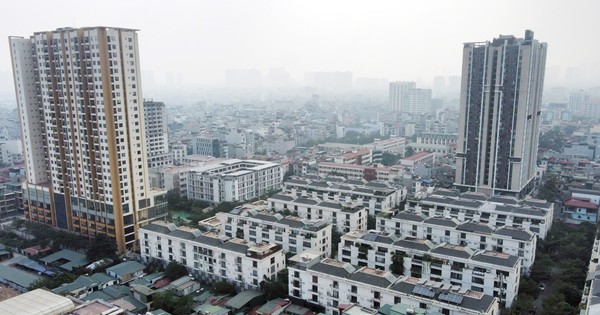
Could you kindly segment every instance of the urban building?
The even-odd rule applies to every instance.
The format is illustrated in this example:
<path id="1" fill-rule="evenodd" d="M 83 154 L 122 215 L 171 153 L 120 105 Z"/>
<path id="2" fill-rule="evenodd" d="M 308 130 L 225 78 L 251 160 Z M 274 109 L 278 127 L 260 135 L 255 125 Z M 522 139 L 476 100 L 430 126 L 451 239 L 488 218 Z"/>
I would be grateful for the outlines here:
<path id="1" fill-rule="evenodd" d="M 335 231 L 342 233 L 346 233 L 352 230 L 358 229 L 365 230 L 367 225 L 368 210 L 361 204 L 355 203 L 324 201 L 318 198 L 309 198 L 299 197 L 289 194 L 276 194 L 268 199 L 270 207 L 276 211 L 288 211 L 298 216 L 309 220 L 318 219 L 324 219 L 333 224 Z"/>
<path id="2" fill-rule="evenodd" d="M 342 164 L 346 164 L 367 165 L 372 164 L 373 160 L 373 150 L 367 149 L 363 149 L 351 152 L 347 152 L 334 158 L 334 163 Z"/>
<path id="3" fill-rule="evenodd" d="M 168 141 L 168 133 L 166 111 L 164 102 L 153 101 L 152 99 L 146 99 L 143 101 L 145 129 L 146 143 L 146 148 L 148 164 L 148 168 L 164 167 L 172 164 L 172 157 L 169 152 Z"/>
<path id="4" fill-rule="evenodd" d="M 225 202 L 243 201 L 259 197 L 264 194 L 281 188 L 283 177 L 279 164 L 265 161 L 229 159 L 221 162 L 204 165 L 190 171 L 187 175 L 187 197 L 190 199 L 202 200 L 216 203 Z"/>
<path id="5" fill-rule="evenodd" d="M 428 217 L 409 211 L 404 211 L 390 217 L 378 217 L 376 223 L 377 230 L 393 234 L 399 237 L 412 237 L 429 240 L 434 244 L 448 243 L 446 244 L 465 246 L 473 250 L 484 250 L 500 252 L 523 258 L 521 271 L 527 275 L 535 259 L 537 239 L 535 234 L 527 230 L 507 226 L 495 227 L 484 223 L 467 221 L 461 222 L 453 218 L 435 217 Z"/>
<path id="6" fill-rule="evenodd" d="M 328 258 L 323 259 L 318 253 L 305 252 L 292 257 L 289 261 L 289 269 L 288 285 L 290 298 L 294 300 L 305 301 L 311 304 L 321 305 L 325 307 L 325 315 L 341 315 L 339 310 L 343 305 L 354 304 L 369 308 L 379 309 L 386 304 L 396 304 L 400 303 L 417 308 L 426 309 L 433 314 L 468 315 L 499 315 L 499 309 L 498 298 L 480 292 L 458 286 L 431 281 L 407 276 L 397 277 L 389 272 L 374 269 L 364 266 L 358 267 L 346 262 L 342 262 Z"/>
<path id="7" fill-rule="evenodd" d="M 435 161 L 435 153 L 430 152 L 426 151 L 422 151 L 411 156 L 404 158 L 400 160 L 400 165 L 406 168 L 406 170 L 410 172 L 414 172 L 417 167 L 423 165 L 428 165 L 432 166 Z"/>
<path id="8" fill-rule="evenodd" d="M 198 230 L 185 227 L 177 227 L 173 224 L 162 221 L 155 221 L 138 229 L 142 260 L 146 261 L 159 260 L 166 264 L 172 261 L 176 261 L 186 266 L 191 273 L 201 280 L 210 282 L 225 281 L 233 284 L 242 289 L 258 289 L 262 281 L 275 279 L 278 272 L 286 268 L 285 256 L 280 245 L 265 243 L 253 243 L 240 239 L 223 237 L 213 232 L 203 234 Z"/>
<path id="9" fill-rule="evenodd" d="M 524 38 L 502 35 L 492 41 L 465 43 L 463 50 L 463 60 L 458 143 L 456 154 L 456 177 L 455 184 L 459 189 L 493 194 L 510 195 L 522 197 L 528 194 L 534 188 L 535 180 L 540 118 L 547 45 L 535 39 L 532 31 L 526 30 Z"/>
<path id="10" fill-rule="evenodd" d="M 22 205 L 22 191 L 20 183 L 0 183 L 0 220 L 5 220 L 17 216 L 23 210 Z"/>
<path id="11" fill-rule="evenodd" d="M 361 179 L 383 181 L 393 182 L 396 177 L 400 174 L 399 170 L 392 168 L 350 164 L 344 164 L 328 162 L 318 162 L 318 176 L 333 176 L 340 175 L 355 179 Z"/>
<path id="12" fill-rule="evenodd" d="M 443 243 L 434 246 L 429 240 L 410 237 L 399 238 L 394 235 L 379 231 L 361 231 L 355 230 L 342 236 L 339 248 L 338 259 L 353 265 L 364 266 L 384 271 L 393 271 L 394 264 L 398 264 L 398 270 L 402 270 L 402 274 L 429 281 L 433 281 L 443 284 L 457 286 L 497 297 L 506 307 L 510 307 L 518 292 L 521 263 L 521 258 L 507 254 L 484 250 L 473 250 L 468 247 Z"/>
<path id="13" fill-rule="evenodd" d="M 422 151 L 433 152 L 439 155 L 445 155 L 455 153 L 456 150 L 457 136 L 456 134 L 434 133 L 421 133 L 417 135 L 416 141 L 408 145 L 416 152 L 424 152 Z"/>
<path id="14" fill-rule="evenodd" d="M 323 178 L 292 177 L 284 182 L 283 188 L 283 192 L 298 196 L 317 198 L 326 201 L 340 202 L 341 201 L 362 203 L 363 207 L 367 207 L 370 215 L 376 215 L 380 213 L 393 213 L 401 204 L 406 198 L 408 193 L 406 187 L 385 182 L 359 180 L 347 179 L 343 177 L 337 177 L 332 176 Z"/>
<path id="15" fill-rule="evenodd" d="M 570 195 L 564 202 L 562 212 L 566 215 L 567 219 L 573 222 L 590 222 L 594 223 L 598 222 L 598 213 L 600 206 L 600 192 L 595 190 L 578 188 L 570 188 Z"/>
<path id="16" fill-rule="evenodd" d="M 431 105 L 431 89 L 424 89 L 416 88 L 416 83 L 411 81 L 389 82 L 389 98 L 390 108 L 394 111 L 413 114 L 420 114 L 429 113 Z"/>
<path id="17" fill-rule="evenodd" d="M 174 165 L 181 165 L 183 164 L 183 160 L 187 155 L 187 145 L 179 143 L 180 144 L 172 144 L 170 149 Z"/>
<path id="18" fill-rule="evenodd" d="M 291 253 L 295 254 L 311 249 L 322 252 L 329 256 L 331 255 L 331 240 L 332 227 L 331 223 L 325 219 L 308 219 L 290 215 L 284 216 L 279 213 L 268 211 L 266 201 L 259 201 L 255 203 L 239 206 L 229 212 L 225 212 L 217 213 L 216 217 L 220 222 L 222 227 L 220 234 L 230 237 L 237 237 L 255 243 L 263 243 L 263 242 L 280 245 L 285 253 Z"/>
<path id="19" fill-rule="evenodd" d="M 525 229 L 544 239 L 552 225 L 554 209 L 554 204 L 541 200 L 532 199 L 518 200 L 512 197 L 506 197 L 494 196 L 490 197 L 477 193 L 457 193 L 441 189 L 435 191 L 430 195 L 421 199 L 408 201 L 405 209 L 414 211 L 427 217 L 434 217 L 438 216 L 454 218 L 461 222 L 468 220 L 489 224 L 494 227 L 506 226 Z"/>
<path id="20" fill-rule="evenodd" d="M 370 146 L 375 150 L 381 151 L 383 153 L 387 153 L 404 156 L 405 152 L 406 143 L 406 139 L 404 137 L 396 136 L 390 136 L 390 138 L 381 140 L 377 138 Z"/>
<path id="21" fill-rule="evenodd" d="M 23 186 L 24 210 L 27 219 L 78 233 L 91 238 L 98 234 L 105 234 L 115 239 L 120 253 L 137 246 L 136 227 L 167 215 L 166 192 L 152 189 L 148 181 L 148 170 L 144 115 L 141 88 L 137 30 L 107 27 L 89 27 L 84 28 L 64 28 L 46 32 L 36 32 L 30 38 L 10 37 L 9 41 L 26 167 L 27 179 Z"/>
<path id="22" fill-rule="evenodd" d="M 194 139 L 193 146 L 193 155 L 212 156 L 218 158 L 228 158 L 228 146 L 226 141 L 220 139 L 215 137 L 205 136 L 199 136 Z"/>

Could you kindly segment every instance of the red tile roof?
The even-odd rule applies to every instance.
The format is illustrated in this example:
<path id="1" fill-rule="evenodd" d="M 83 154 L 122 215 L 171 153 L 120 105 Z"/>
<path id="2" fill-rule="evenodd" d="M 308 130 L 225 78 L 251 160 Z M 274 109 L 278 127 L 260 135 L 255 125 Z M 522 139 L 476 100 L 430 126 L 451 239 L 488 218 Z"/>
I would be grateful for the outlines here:
<path id="1" fill-rule="evenodd" d="M 569 207 L 573 207 L 590 209 L 594 209 L 594 210 L 598 209 L 598 205 L 595 204 L 588 201 L 587 201 L 571 198 L 565 202 L 565 205 Z"/>

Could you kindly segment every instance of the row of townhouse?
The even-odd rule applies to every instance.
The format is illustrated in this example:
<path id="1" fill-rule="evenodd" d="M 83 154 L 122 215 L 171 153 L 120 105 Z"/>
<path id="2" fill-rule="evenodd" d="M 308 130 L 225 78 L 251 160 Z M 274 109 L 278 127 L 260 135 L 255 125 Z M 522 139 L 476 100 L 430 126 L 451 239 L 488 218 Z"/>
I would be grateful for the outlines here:
<path id="1" fill-rule="evenodd" d="M 322 252 L 329 256 L 331 255 L 331 247 L 332 225 L 328 220 L 315 218 L 311 220 L 292 215 L 284 216 L 279 213 L 268 211 L 266 201 L 259 201 L 252 204 L 248 204 L 239 206 L 229 212 L 221 212 L 216 215 L 220 226 L 223 226 L 219 230 L 220 234 L 229 237 L 235 237 L 242 238 L 247 241 L 258 243 L 266 242 L 280 245 L 285 253 L 299 253 L 305 250 L 312 249 Z"/>
<path id="2" fill-rule="evenodd" d="M 545 238 L 552 225 L 554 209 L 554 204 L 546 201 L 533 199 L 521 200 L 512 197 L 502 196 L 495 196 L 489 197 L 485 195 L 471 192 L 462 194 L 451 191 L 439 189 L 425 198 L 416 200 L 408 200 L 405 209 L 417 212 L 429 217 L 441 216 L 455 218 L 460 221 L 470 220 L 490 224 L 497 227 L 502 226 L 508 226 L 525 229 L 534 233 L 542 239 Z"/>
<path id="3" fill-rule="evenodd" d="M 288 211 L 298 216 L 309 220 L 318 219 L 323 219 L 332 224 L 335 230 L 340 233 L 346 233 L 352 230 L 363 230 L 367 229 L 368 210 L 361 204 L 356 203 L 324 201 L 318 198 L 310 198 L 298 197 L 292 194 L 280 194 L 274 195 L 268 199 L 269 206 L 276 211 Z"/>
<path id="4" fill-rule="evenodd" d="M 405 236 L 426 239 L 436 244 L 443 243 L 465 246 L 475 250 L 489 250 L 522 257 L 522 272 L 527 275 L 535 259 L 537 239 L 535 234 L 525 229 L 507 226 L 496 227 L 486 223 L 467 221 L 461 222 L 454 218 L 436 217 L 428 217 L 415 212 L 403 211 L 393 216 L 378 217 L 376 221 L 376 229 L 390 233 L 400 237 Z"/>
<path id="5" fill-rule="evenodd" d="M 363 178 L 367 180 L 372 180 L 393 182 L 395 178 L 402 174 L 402 171 L 396 168 L 380 167 L 361 165 L 326 162 L 318 162 L 318 175 L 322 176 L 339 175 L 345 176 L 349 178 L 359 179 Z"/>
<path id="6" fill-rule="evenodd" d="M 283 173 L 279 164 L 265 161 L 229 159 L 216 163 L 205 165 L 189 171 L 187 175 L 187 195 L 188 199 L 202 200 L 215 203 L 222 202 L 231 202 L 249 200 L 260 196 L 271 191 L 280 189 L 283 181 Z"/>
<path id="7" fill-rule="evenodd" d="M 325 307 L 325 315 L 340 315 L 339 311 L 343 305 L 353 304 L 368 308 L 378 309 L 386 304 L 395 305 L 401 303 L 412 308 L 426 309 L 427 314 L 462 315 L 499 315 L 498 299 L 489 295 L 457 286 L 419 279 L 408 276 L 397 277 L 389 272 L 374 269 L 367 267 L 357 267 L 349 263 L 327 258 L 323 259 L 318 253 L 305 252 L 292 257 L 289 261 L 289 275 L 288 279 L 289 295 L 292 300 L 300 300 Z"/>
<path id="8" fill-rule="evenodd" d="M 393 271 L 418 278 L 448 284 L 498 297 L 506 307 L 510 307 L 518 292 L 521 263 L 521 258 L 512 255 L 484 250 L 475 251 L 467 247 L 443 243 L 436 245 L 427 240 L 410 237 L 399 238 L 392 234 L 378 231 L 361 231 L 357 230 L 343 235 L 340 243 L 338 257 L 341 261 L 360 266 L 365 266 L 385 271 Z"/>
<path id="9" fill-rule="evenodd" d="M 146 262 L 153 260 L 159 260 L 165 263 L 176 261 L 187 267 L 189 271 L 198 278 L 208 282 L 221 281 L 226 281 L 244 289 L 258 289 L 262 281 L 276 278 L 278 272 L 286 268 L 285 256 L 280 245 L 265 243 L 254 243 L 236 238 L 229 239 L 212 232 L 202 234 L 198 229 L 192 229 L 185 227 L 178 227 L 173 224 L 162 221 L 155 221 L 138 229 L 142 260 Z"/>
<path id="10" fill-rule="evenodd" d="M 313 178 L 307 178 L 293 177 L 285 181 L 283 187 L 283 192 L 305 197 L 321 198 L 322 200 L 340 202 L 338 201 L 350 202 L 354 201 L 362 204 L 369 209 L 369 215 L 375 215 L 381 213 L 393 212 L 406 198 L 408 193 L 406 187 L 399 185 L 395 185 L 388 182 L 376 181 L 367 181 L 363 179 L 347 179 L 343 177 L 332 176 L 324 178 L 319 177 Z"/>

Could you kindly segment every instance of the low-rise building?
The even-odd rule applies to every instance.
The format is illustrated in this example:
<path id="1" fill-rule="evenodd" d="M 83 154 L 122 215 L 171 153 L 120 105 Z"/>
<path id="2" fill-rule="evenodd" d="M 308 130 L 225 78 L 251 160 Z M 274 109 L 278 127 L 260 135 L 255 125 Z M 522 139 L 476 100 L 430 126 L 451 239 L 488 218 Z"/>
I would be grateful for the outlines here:
<path id="1" fill-rule="evenodd" d="M 319 178 L 293 177 L 285 181 L 283 187 L 284 192 L 293 194 L 298 196 L 318 198 L 328 201 L 333 201 L 337 202 L 341 201 L 348 202 L 355 201 L 362 204 L 369 209 L 369 215 L 375 215 L 381 213 L 392 213 L 405 200 L 408 193 L 406 187 L 399 185 L 395 185 L 388 182 L 359 180 L 355 179 L 347 179 L 343 177 L 330 176 L 325 178 Z"/>
<path id="2" fill-rule="evenodd" d="M 126 261 L 106 269 L 106 273 L 111 276 L 119 280 L 119 283 L 125 283 L 133 280 L 139 277 L 144 275 L 145 265 L 142 264 L 136 261 Z"/>
<path id="3" fill-rule="evenodd" d="M 424 152 L 422 151 L 432 152 L 439 155 L 444 155 L 454 153 L 456 150 L 456 143 L 458 138 L 458 134 L 432 133 L 422 133 L 417 135 L 416 141 L 408 145 L 416 152 Z"/>
<path id="4" fill-rule="evenodd" d="M 339 248 L 338 259 L 344 262 L 390 272 L 394 267 L 403 274 L 422 279 L 429 280 L 481 292 L 485 294 L 498 297 L 506 306 L 510 307 L 518 292 L 521 263 L 521 258 L 517 256 L 484 250 L 473 250 L 468 247 L 443 243 L 435 245 L 429 240 L 410 237 L 399 238 L 392 234 L 373 230 L 371 231 L 353 231 L 342 236 Z"/>
<path id="5" fill-rule="evenodd" d="M 259 197 L 264 194 L 271 191 L 280 189 L 283 181 L 283 174 L 279 165 L 280 164 L 263 161 L 230 159 L 213 164 L 206 165 L 190 171 L 187 175 L 187 195 L 188 199 L 204 200 L 210 202 L 226 202 L 243 201 Z"/>
<path id="6" fill-rule="evenodd" d="M 544 240 L 552 225 L 554 204 L 543 200 L 531 199 L 519 200 L 513 197 L 503 196 L 487 196 L 482 194 L 470 192 L 461 193 L 440 189 L 422 199 L 408 200 L 405 209 L 417 212 L 428 217 L 438 216 L 456 218 L 459 222 L 468 220 L 490 224 L 495 227 L 506 226 L 521 228 L 531 231 Z"/>
<path id="7" fill-rule="evenodd" d="M 334 163 L 344 164 L 367 165 L 371 164 L 373 161 L 373 157 L 372 150 L 368 149 L 363 149 L 355 151 L 347 152 L 338 156 L 334 158 Z"/>
<path id="8" fill-rule="evenodd" d="M 598 212 L 599 206 L 591 202 L 591 198 L 573 197 L 568 199 L 564 202 L 563 209 L 563 214 L 566 215 L 568 219 L 573 220 L 577 222 L 589 222 L 596 223 L 598 220 Z"/>
<path id="9" fill-rule="evenodd" d="M 383 181 L 393 182 L 395 178 L 402 174 L 397 168 L 380 167 L 361 165 L 326 162 L 318 162 L 318 176 L 330 176 L 341 175 L 349 178 L 360 179 Z"/>
<path id="10" fill-rule="evenodd" d="M 156 259 L 165 262 L 176 261 L 187 267 L 189 271 L 199 279 L 210 282 L 219 281 L 227 281 L 243 289 L 258 288 L 261 281 L 276 278 L 277 273 L 286 267 L 285 256 L 280 245 L 265 243 L 254 243 L 236 238 L 231 239 L 212 232 L 202 234 L 198 229 L 192 229 L 185 227 L 178 227 L 173 224 L 162 221 L 155 221 L 138 229 L 142 259 L 147 262 Z"/>
<path id="11" fill-rule="evenodd" d="M 328 220 L 315 218 L 311 220 L 292 215 L 284 216 L 278 213 L 268 211 L 266 202 L 263 209 L 250 205 L 244 205 L 237 207 L 229 212 L 221 212 L 216 215 L 223 227 L 221 234 L 230 237 L 236 237 L 244 239 L 251 242 L 258 243 L 266 242 L 281 245 L 284 253 L 298 253 L 308 249 L 314 249 L 324 252 L 328 257 L 331 253 L 331 242 L 332 225 Z"/>
<path id="12" fill-rule="evenodd" d="M 419 166 L 428 165 L 432 165 L 435 161 L 435 154 L 431 152 L 426 151 L 422 151 L 411 156 L 404 158 L 400 160 L 400 165 L 405 168 L 410 172 L 412 172 Z"/>
<path id="13" fill-rule="evenodd" d="M 434 217 L 428 217 L 411 211 L 403 211 L 393 216 L 383 217 L 378 217 L 376 221 L 377 230 L 393 234 L 399 237 L 405 236 L 426 239 L 435 244 L 445 243 L 456 245 L 466 246 L 474 250 L 484 250 L 495 251 L 522 257 L 522 272 L 528 274 L 535 259 L 537 237 L 530 231 L 520 228 L 506 226 L 496 227 L 484 223 L 467 221 L 461 222 L 454 218 Z"/>
<path id="14" fill-rule="evenodd" d="M 324 201 L 318 198 L 309 198 L 299 197 L 289 194 L 276 194 L 268 199 L 270 207 L 277 211 L 289 211 L 298 216 L 309 220 L 318 219 L 324 219 L 333 224 L 337 232 L 344 233 L 357 229 L 366 229 L 367 225 L 368 210 L 361 204 L 355 203 Z"/>
<path id="15" fill-rule="evenodd" d="M 388 272 L 365 267 L 357 267 L 349 263 L 343 262 L 328 258 L 324 259 L 316 253 L 306 252 L 296 255 L 290 259 L 288 284 L 290 298 L 296 300 L 302 300 L 325 307 L 325 314 L 332 315 L 340 315 L 339 309 L 341 305 L 354 303 L 363 307 L 377 309 L 386 304 L 395 304 L 402 303 L 407 305 L 426 309 L 433 314 L 468 315 L 499 315 L 499 300 L 492 296 L 469 289 L 463 289 L 458 286 L 405 276 L 398 277 Z"/>

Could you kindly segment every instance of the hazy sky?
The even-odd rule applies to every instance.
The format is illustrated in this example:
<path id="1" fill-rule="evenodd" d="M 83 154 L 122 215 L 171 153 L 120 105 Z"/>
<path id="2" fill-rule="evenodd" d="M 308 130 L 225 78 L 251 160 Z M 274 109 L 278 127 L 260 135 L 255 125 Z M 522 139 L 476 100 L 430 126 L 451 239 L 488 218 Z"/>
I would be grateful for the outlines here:
<path id="1" fill-rule="evenodd" d="M 138 1 L 116 0 L 90 1 L 45 1 L 18 0 L 3 1 L 0 19 L 0 71 L 11 71 L 8 35 L 29 36 L 35 31 L 44 31 L 67 26 L 77 27 L 103 25 L 139 29 L 141 64 L 142 69 L 154 71 L 156 82 L 164 80 L 165 72 L 180 73 L 185 84 L 218 84 L 224 81 L 224 69 L 256 68 L 265 73 L 269 67 L 284 67 L 298 83 L 302 83 L 305 71 L 354 71 L 354 77 L 382 77 L 391 80 L 411 80 L 430 81 L 434 75 L 460 75 L 462 42 L 490 40 L 500 34 L 513 34 L 522 37 L 525 29 L 534 29 L 535 37 L 549 44 L 548 67 L 560 66 L 564 74 L 569 66 L 599 73 L 600 42 L 598 32 L 600 28 L 600 1 L 513 0 L 507 1 L 458 1 L 454 0 L 432 1 L 326 1 L 254 1 L 250 0 L 230 1 Z"/>

